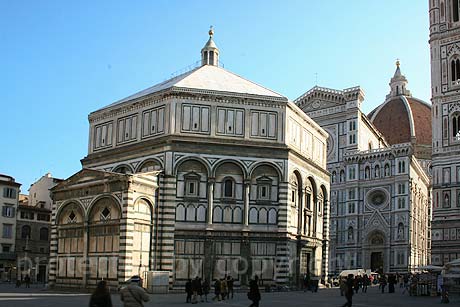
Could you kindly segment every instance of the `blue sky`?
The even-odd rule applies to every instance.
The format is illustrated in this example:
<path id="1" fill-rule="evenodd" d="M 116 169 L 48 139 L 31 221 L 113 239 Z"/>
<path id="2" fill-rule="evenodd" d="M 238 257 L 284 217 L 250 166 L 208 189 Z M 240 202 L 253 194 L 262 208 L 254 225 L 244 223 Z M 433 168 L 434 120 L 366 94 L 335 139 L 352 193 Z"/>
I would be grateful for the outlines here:
<path id="1" fill-rule="evenodd" d="M 0 0 L 0 97 L 2 133 L 0 140 L 0 173 L 10 174 L 23 184 L 22 191 L 26 193 L 31 183 L 49 171 L 58 178 L 67 178 L 81 168 L 80 159 L 87 154 L 88 130 L 87 116 L 90 112 L 166 79 L 176 72 L 200 59 L 200 50 L 207 40 L 209 26 L 214 25 L 215 41 L 221 52 L 221 60 L 229 70 L 294 99 L 315 85 L 317 75 L 318 85 L 339 89 L 360 85 L 367 95 L 362 109 L 367 113 L 383 101 L 389 90 L 388 83 L 394 72 L 396 59 L 400 58 L 402 71 L 410 81 L 408 87 L 414 96 L 430 102 L 430 80 L 428 6 L 428 0 L 396 0 L 266 1 L 197 1 L 16 1 Z"/>

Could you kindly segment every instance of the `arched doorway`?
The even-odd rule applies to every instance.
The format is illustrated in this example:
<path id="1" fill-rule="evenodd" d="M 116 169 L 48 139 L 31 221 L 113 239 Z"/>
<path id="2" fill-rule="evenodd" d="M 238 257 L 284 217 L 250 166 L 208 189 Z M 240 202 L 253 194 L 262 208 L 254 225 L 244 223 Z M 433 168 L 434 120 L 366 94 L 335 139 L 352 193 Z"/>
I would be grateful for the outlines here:
<path id="1" fill-rule="evenodd" d="M 368 235 L 368 241 L 369 251 L 368 256 L 369 266 L 372 271 L 375 272 L 383 273 L 385 269 L 385 236 L 382 232 L 378 231 L 374 231 Z"/>

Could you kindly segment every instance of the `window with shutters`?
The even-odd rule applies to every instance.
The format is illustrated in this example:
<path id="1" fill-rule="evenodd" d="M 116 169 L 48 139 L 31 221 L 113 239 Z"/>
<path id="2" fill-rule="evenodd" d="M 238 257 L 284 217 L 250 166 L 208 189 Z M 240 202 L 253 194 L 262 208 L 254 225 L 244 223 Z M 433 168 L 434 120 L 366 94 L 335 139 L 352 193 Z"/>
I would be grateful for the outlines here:
<path id="1" fill-rule="evenodd" d="M 240 136 L 244 136 L 244 110 L 240 109 L 218 108 L 217 111 L 217 134 L 223 135 Z"/>
<path id="2" fill-rule="evenodd" d="M 142 117 L 142 138 L 144 138 L 157 135 L 164 134 L 165 130 L 165 106 L 160 107 L 144 111 Z"/>
<path id="3" fill-rule="evenodd" d="M 184 132 L 192 133 L 209 134 L 210 132 L 209 118 L 210 118 L 209 106 L 193 105 L 187 104 L 182 105 L 182 110 L 181 131 Z"/>
<path id="4" fill-rule="evenodd" d="M 15 210 L 14 205 L 10 205 L 6 204 L 6 205 L 2 207 L 2 216 L 5 217 L 11 218 L 15 217 Z"/>
<path id="5" fill-rule="evenodd" d="M 3 197 L 6 198 L 15 199 L 16 197 L 16 189 L 14 188 L 5 187 L 3 190 Z"/>
<path id="6" fill-rule="evenodd" d="M 137 119 L 138 118 L 137 114 L 131 116 L 125 117 L 118 120 L 117 125 L 117 141 L 119 144 L 129 142 L 137 139 Z"/>
<path id="7" fill-rule="evenodd" d="M 94 127 L 94 140 L 93 145 L 95 150 L 104 148 L 112 146 L 113 127 L 113 123 L 112 122 L 108 122 L 108 123 L 101 124 Z"/>
<path id="8" fill-rule="evenodd" d="M 252 110 L 251 113 L 251 137 L 276 139 L 277 123 L 277 114 L 274 112 L 268 112 Z"/>

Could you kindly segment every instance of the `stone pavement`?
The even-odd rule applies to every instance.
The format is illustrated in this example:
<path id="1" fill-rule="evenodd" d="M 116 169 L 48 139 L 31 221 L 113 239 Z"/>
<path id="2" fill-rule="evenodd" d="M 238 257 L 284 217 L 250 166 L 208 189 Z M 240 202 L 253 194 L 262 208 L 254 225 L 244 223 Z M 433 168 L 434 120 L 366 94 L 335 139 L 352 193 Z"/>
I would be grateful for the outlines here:
<path id="1" fill-rule="evenodd" d="M 3 307 L 48 307 L 55 306 L 76 307 L 87 306 L 89 301 L 89 294 L 83 293 L 75 293 L 52 291 L 44 291 L 43 289 L 35 287 L 28 289 L 23 288 L 17 289 L 12 285 L 6 284 L 0 284 L 0 306 Z M 286 306 L 290 307 L 305 306 L 339 306 L 343 305 L 345 301 L 344 297 L 341 297 L 338 289 L 320 289 L 318 293 L 304 292 L 299 291 L 291 292 L 262 293 L 262 300 L 259 306 L 264 307 Z M 397 293 L 391 294 L 387 293 L 383 294 L 379 292 L 378 287 L 374 287 L 369 289 L 367 294 L 358 293 L 353 297 L 354 306 L 365 307 L 363 306 L 382 307 L 391 306 L 400 307 L 408 307 L 408 305 L 416 305 L 417 307 L 434 306 L 438 305 L 443 306 L 440 302 L 440 297 L 412 297 L 400 293 L 399 289 L 396 289 Z M 151 295 L 151 301 L 144 306 L 160 306 L 164 307 L 177 306 L 190 306 L 185 303 L 185 294 L 169 294 L 167 295 Z M 236 306 L 240 307 L 249 306 L 250 302 L 248 301 L 245 293 L 236 293 L 234 300 L 229 300 L 217 302 L 200 303 L 193 306 L 214 306 L 227 307 Z M 460 306 L 460 296 L 456 294 L 451 300 L 450 306 Z M 118 294 L 113 294 L 112 298 L 114 306 L 118 307 L 122 307 Z"/>

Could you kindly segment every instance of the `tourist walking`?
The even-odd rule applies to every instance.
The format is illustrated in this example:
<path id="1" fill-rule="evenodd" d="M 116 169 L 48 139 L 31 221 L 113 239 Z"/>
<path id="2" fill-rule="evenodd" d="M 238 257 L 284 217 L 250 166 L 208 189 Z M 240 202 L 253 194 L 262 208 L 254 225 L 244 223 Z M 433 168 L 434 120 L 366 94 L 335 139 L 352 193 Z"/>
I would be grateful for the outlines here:
<path id="1" fill-rule="evenodd" d="M 380 280 L 379 278 L 380 286 L 382 293 L 386 292 L 385 291 L 385 289 L 387 282 L 387 280 L 385 275 L 381 275 Z"/>
<path id="2" fill-rule="evenodd" d="M 130 284 L 127 286 L 121 289 L 120 296 L 121 301 L 124 303 L 124 307 L 143 307 L 143 302 L 145 302 L 149 301 L 149 297 L 144 289 L 140 287 L 138 282 L 135 280 L 131 280 Z"/>
<path id="3" fill-rule="evenodd" d="M 252 304 L 248 307 L 259 307 L 259 303 L 261 299 L 261 297 L 258 284 L 258 277 L 256 274 L 253 281 L 252 279 L 249 284 L 249 286 L 248 299 L 252 301 Z"/>
<path id="4" fill-rule="evenodd" d="M 26 288 L 30 288 L 30 282 L 31 280 L 29 275 L 26 275 L 24 279 L 25 284 Z"/>
<path id="5" fill-rule="evenodd" d="M 112 303 L 111 298 L 107 285 L 106 281 L 103 280 L 98 283 L 96 288 L 90 298 L 89 307 L 112 307 Z"/>
<path id="6" fill-rule="evenodd" d="M 396 276 L 394 274 L 390 274 L 388 278 L 389 293 L 394 293 L 395 291 L 395 285 L 397 282 Z"/>
<path id="7" fill-rule="evenodd" d="M 185 285 L 185 291 L 187 296 L 186 297 L 186 303 L 191 303 L 192 293 L 193 295 L 192 286 L 192 282 L 189 278 Z"/>
<path id="8" fill-rule="evenodd" d="M 201 286 L 201 281 L 200 281 L 198 276 L 196 276 L 194 280 L 192 282 L 192 294 L 193 292 L 192 300 L 192 304 L 196 304 L 198 302 L 197 299 L 198 293 Z"/>
<path id="9" fill-rule="evenodd" d="M 227 279 L 228 297 L 229 299 L 231 295 L 232 300 L 233 299 L 234 295 L 234 279 L 230 276 L 228 276 Z"/>
<path id="10" fill-rule="evenodd" d="M 207 278 L 206 277 L 202 284 L 202 289 L 205 299 L 206 302 L 208 302 L 208 295 L 210 291 L 210 284 Z"/>
<path id="11" fill-rule="evenodd" d="M 346 292 L 347 288 L 347 284 L 346 283 L 347 279 L 343 277 L 340 277 L 339 283 L 339 287 L 341 296 L 344 296 Z"/>
<path id="12" fill-rule="evenodd" d="M 221 296 L 222 300 L 225 300 L 227 298 L 228 292 L 228 287 L 226 277 L 224 277 L 223 279 L 222 277 L 221 284 Z"/>
<path id="13" fill-rule="evenodd" d="M 366 275 L 368 274 L 365 274 L 362 279 L 362 284 L 363 286 L 362 291 L 363 293 L 367 293 L 367 289 L 370 284 L 370 280 L 368 276 Z"/>
<path id="14" fill-rule="evenodd" d="M 216 279 L 214 285 L 214 291 L 215 295 L 213 299 L 213 301 L 217 300 L 220 301 L 221 299 L 221 283 L 219 279 Z"/>
<path id="15" fill-rule="evenodd" d="M 345 284 L 346 284 L 345 296 L 347 301 L 346 302 L 343 306 L 344 307 L 351 307 L 352 305 L 352 299 L 354 292 L 354 281 L 353 274 L 349 274 L 348 276 Z"/>

